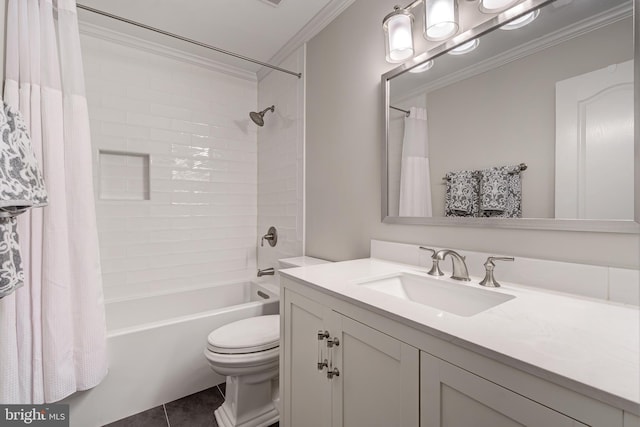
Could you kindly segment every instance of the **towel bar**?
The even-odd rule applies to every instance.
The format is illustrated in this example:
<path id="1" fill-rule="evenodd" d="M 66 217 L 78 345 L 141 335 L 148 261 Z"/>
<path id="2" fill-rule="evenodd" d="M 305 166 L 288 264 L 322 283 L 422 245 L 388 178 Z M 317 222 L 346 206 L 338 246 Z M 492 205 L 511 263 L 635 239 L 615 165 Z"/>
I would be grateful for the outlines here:
<path id="1" fill-rule="evenodd" d="M 512 174 L 521 172 L 527 169 L 528 167 L 526 163 L 521 163 L 517 166 L 519 166 L 518 170 L 516 170 L 513 172 L 511 172 Z M 441 179 L 447 181 L 448 179 L 448 178 L 446 176 Z M 481 171 L 475 171 L 479 173 Z"/>

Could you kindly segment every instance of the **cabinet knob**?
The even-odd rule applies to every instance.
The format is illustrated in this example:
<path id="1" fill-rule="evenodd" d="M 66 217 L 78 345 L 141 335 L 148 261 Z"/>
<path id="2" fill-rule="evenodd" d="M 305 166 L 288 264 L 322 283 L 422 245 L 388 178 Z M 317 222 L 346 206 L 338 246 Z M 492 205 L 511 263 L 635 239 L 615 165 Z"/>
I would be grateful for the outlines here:
<path id="1" fill-rule="evenodd" d="M 328 370 L 327 373 L 327 378 L 329 379 L 333 379 L 334 375 L 335 377 L 340 376 L 340 373 L 338 369 L 334 367 L 332 370 Z"/>

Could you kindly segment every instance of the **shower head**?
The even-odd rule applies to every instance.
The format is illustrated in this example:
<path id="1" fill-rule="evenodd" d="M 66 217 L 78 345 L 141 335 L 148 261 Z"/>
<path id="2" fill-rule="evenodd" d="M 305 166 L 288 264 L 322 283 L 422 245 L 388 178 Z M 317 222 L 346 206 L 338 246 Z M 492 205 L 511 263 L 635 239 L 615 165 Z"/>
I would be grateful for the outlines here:
<path id="1" fill-rule="evenodd" d="M 261 127 L 264 125 L 264 119 L 263 119 L 266 112 L 269 111 L 274 112 L 275 108 L 275 106 L 273 105 L 259 112 L 250 112 L 249 115 L 252 121 L 257 125 Z"/>

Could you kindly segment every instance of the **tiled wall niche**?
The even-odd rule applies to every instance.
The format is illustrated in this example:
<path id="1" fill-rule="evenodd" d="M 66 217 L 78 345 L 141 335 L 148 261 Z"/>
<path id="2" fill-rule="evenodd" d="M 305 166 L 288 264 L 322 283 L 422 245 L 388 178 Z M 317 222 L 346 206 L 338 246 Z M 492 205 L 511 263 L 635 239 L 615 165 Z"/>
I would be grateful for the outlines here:
<path id="1" fill-rule="evenodd" d="M 81 37 L 93 146 L 96 153 L 135 153 L 148 155 L 149 190 L 146 201 L 96 197 L 104 289 L 107 300 L 176 290 L 213 284 L 244 281 L 255 276 L 257 228 L 257 128 L 248 120 L 248 112 L 256 109 L 257 83 L 253 76 L 232 70 L 220 70 L 207 61 L 178 53 L 172 56 L 167 51 L 117 33 L 83 25 Z M 96 154 L 94 168 L 97 197 L 101 194 L 98 158 Z"/>
<path id="2" fill-rule="evenodd" d="M 98 182 L 99 187 L 98 198 L 102 200 L 149 200 L 150 196 L 149 161 L 149 154 L 122 152 L 103 150 L 98 150 L 98 173 L 99 177 Z"/>

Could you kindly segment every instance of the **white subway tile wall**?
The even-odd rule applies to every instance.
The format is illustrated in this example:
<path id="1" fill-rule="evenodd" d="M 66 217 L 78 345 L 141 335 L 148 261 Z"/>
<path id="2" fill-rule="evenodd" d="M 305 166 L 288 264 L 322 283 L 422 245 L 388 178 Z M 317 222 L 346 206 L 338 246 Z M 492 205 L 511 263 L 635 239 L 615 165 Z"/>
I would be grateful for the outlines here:
<path id="1" fill-rule="evenodd" d="M 131 47 L 84 34 L 81 38 L 94 153 L 94 176 L 105 298 L 112 299 L 211 284 L 246 280 L 255 276 L 257 225 L 257 128 L 248 120 L 248 112 L 256 108 L 257 82 Z M 120 175 L 111 168 L 99 178 L 99 150 L 107 152 L 149 154 L 147 200 L 124 200 L 116 194 L 122 187 L 126 169 Z M 100 186 L 112 190 L 109 194 L 113 200 L 100 200 Z"/>
<path id="2" fill-rule="evenodd" d="M 258 240 L 265 234 L 270 226 L 275 226 L 278 232 L 278 242 L 274 248 L 265 243 L 263 247 L 258 246 L 258 264 L 260 268 L 278 267 L 277 260 L 302 255 L 304 242 L 303 225 L 304 109 L 304 76 L 300 79 L 284 73 L 271 72 L 258 84 L 258 108 L 261 110 L 275 104 L 275 113 L 267 112 L 264 118 L 264 126 L 258 130 Z M 301 47 L 278 66 L 298 71 L 304 71 L 304 47 Z"/>

